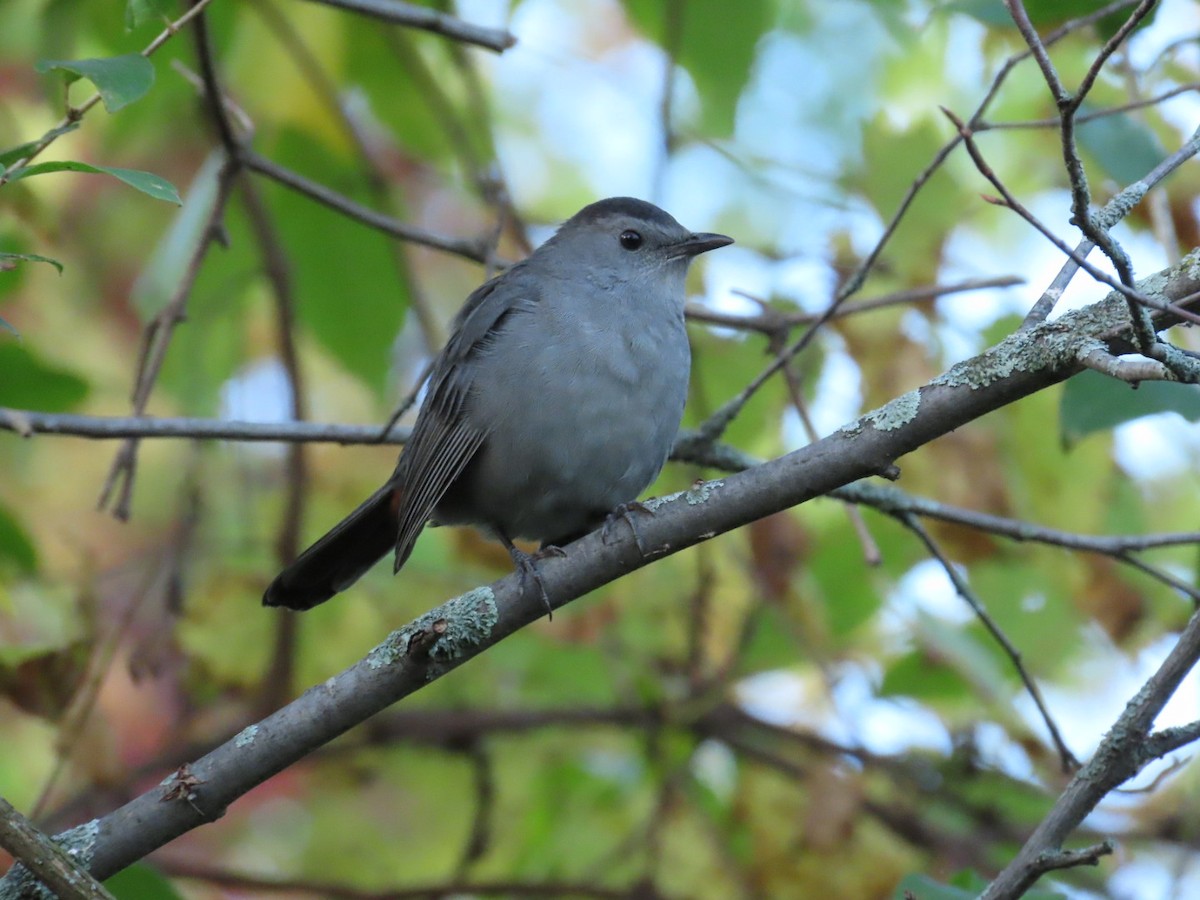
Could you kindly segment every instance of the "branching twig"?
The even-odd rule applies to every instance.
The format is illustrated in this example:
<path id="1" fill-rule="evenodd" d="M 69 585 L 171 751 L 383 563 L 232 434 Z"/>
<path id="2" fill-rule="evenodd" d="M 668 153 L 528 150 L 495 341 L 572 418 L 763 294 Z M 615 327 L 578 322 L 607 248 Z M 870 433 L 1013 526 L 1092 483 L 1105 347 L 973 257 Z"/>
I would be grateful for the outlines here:
<path id="1" fill-rule="evenodd" d="M 1161 747 L 1149 744 L 1153 722 L 1200 657 L 1200 614 L 1194 613 L 1163 663 L 1126 706 L 1119 718 L 1105 735 L 1093 756 L 1074 777 L 1015 857 L 981 895 L 982 900 L 1018 899 L 1047 869 L 1045 861 L 1057 859 L 1065 839 L 1108 793 L 1138 773 L 1147 763 L 1180 746 L 1172 741 L 1163 741 Z M 1195 738 L 1189 730 L 1184 736 Z"/>
<path id="2" fill-rule="evenodd" d="M 771 364 L 736 396 L 719 408 L 699 429 L 701 436 L 713 442 L 721 436 L 752 396 L 775 374 L 810 343 L 821 326 L 835 316 L 842 304 L 860 289 L 922 189 L 963 140 L 962 135 L 956 135 L 934 154 L 934 158 L 913 180 L 877 242 L 838 291 L 826 309 L 813 319 L 810 330 L 781 352 Z M 991 105 L 1008 76 L 1017 64 L 1031 55 L 1029 50 L 1009 57 L 996 73 L 985 95 L 968 121 L 968 128 L 972 130 Z M 1048 36 L 1043 43 L 1045 47 L 1117 10 L 1133 5 L 1138 0 L 1115 0 L 1100 9 L 1079 18 L 1066 22 Z"/>
<path id="3" fill-rule="evenodd" d="M 566 881 L 446 881 L 428 885 L 372 891 L 322 880 L 278 879 L 237 872 L 178 859 L 163 862 L 163 869 L 173 877 L 204 882 L 233 889 L 239 892 L 251 891 L 255 894 L 306 894 L 326 900 L 427 900 L 459 896 L 552 898 L 571 897 L 592 898 L 596 900 L 636 900 L 639 896 L 634 889 L 627 890 L 604 888 L 591 883 Z"/>
<path id="4" fill-rule="evenodd" d="M 1002 204 L 1015 212 L 1031 225 L 1073 262 L 1096 280 L 1119 292 L 1128 301 L 1148 309 L 1159 309 L 1162 302 L 1107 274 L 1090 263 L 1056 235 L 1018 200 L 990 167 L 979 149 L 968 126 L 951 111 L 943 107 L 942 111 L 956 126 L 977 169 L 1001 194 Z M 1200 316 L 1190 311 L 1175 308 L 1168 311 L 1193 324 L 1200 324 Z"/>
<path id="5" fill-rule="evenodd" d="M 1141 0 L 1124 23 L 1109 39 L 1094 60 L 1074 96 L 1066 90 L 1041 40 L 1029 19 L 1021 0 L 1005 0 L 1006 7 L 1038 63 L 1060 113 L 1060 133 L 1064 163 L 1071 187 L 1073 222 L 1087 238 L 1112 261 L 1122 285 L 1132 288 L 1134 281 L 1132 264 L 1124 250 L 1112 237 L 1107 227 L 1096 220 L 1091 209 L 1091 196 L 1085 170 L 1077 148 L 1075 115 L 1109 57 L 1156 4 L 1157 0 Z M 1138 298 L 1127 293 L 1129 311 L 1139 351 L 1150 356 L 1159 339 L 1151 326 L 1148 312 Z M 976 150 L 971 150 L 972 157 L 980 167 L 980 158 Z M 1025 212 L 1023 217 L 1047 234 Z"/>

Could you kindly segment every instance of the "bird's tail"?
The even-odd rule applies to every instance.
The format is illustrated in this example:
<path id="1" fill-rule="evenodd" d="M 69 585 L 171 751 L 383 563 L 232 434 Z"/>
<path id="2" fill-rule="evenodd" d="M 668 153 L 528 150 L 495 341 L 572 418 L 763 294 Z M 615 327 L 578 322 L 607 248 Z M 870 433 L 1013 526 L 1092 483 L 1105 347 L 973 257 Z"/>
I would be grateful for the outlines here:
<path id="1" fill-rule="evenodd" d="M 262 602 L 266 606 L 280 606 L 295 610 L 306 610 L 324 602 L 351 585 L 396 545 L 398 527 L 398 488 L 393 484 L 387 484 L 364 502 L 278 574 L 265 591 Z"/>

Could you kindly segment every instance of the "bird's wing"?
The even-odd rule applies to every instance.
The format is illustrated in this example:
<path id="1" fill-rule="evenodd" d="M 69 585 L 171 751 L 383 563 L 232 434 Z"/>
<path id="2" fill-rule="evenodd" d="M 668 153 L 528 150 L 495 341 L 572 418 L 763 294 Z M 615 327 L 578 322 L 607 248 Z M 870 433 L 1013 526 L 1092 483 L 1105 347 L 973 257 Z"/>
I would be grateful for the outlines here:
<path id="1" fill-rule="evenodd" d="M 442 497 L 474 457 L 488 436 L 484 430 L 466 419 L 463 409 L 476 374 L 471 361 L 491 342 L 509 316 L 528 310 L 535 301 L 523 287 L 519 264 L 501 277 L 487 282 L 471 294 L 456 319 L 452 335 L 433 366 L 426 398 L 391 482 L 398 520 L 395 562 L 397 571 L 410 554 L 417 538 Z"/>

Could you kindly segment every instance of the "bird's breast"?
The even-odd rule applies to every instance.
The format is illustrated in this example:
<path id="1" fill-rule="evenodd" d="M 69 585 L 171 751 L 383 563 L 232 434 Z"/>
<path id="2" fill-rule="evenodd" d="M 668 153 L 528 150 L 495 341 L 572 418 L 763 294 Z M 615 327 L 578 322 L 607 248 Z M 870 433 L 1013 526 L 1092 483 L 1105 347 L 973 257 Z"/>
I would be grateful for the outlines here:
<path id="1" fill-rule="evenodd" d="M 500 525 L 511 535 L 550 539 L 588 527 L 596 516 L 637 497 L 658 474 L 677 434 L 687 393 L 691 357 L 682 317 L 673 311 L 652 316 L 646 308 L 622 311 L 611 305 L 573 310 L 539 309 L 511 320 L 479 359 L 466 412 L 482 424 L 489 435 L 465 486 L 480 520 Z"/>

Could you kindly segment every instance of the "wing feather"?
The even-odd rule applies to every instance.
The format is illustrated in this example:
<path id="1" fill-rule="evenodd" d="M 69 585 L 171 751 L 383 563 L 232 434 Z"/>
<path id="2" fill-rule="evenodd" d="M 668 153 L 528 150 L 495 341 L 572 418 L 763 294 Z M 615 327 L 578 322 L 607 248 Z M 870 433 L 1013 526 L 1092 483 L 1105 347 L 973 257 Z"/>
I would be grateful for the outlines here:
<path id="1" fill-rule="evenodd" d="M 399 569 L 411 552 L 417 538 L 439 502 L 485 443 L 487 431 L 471 424 L 463 414 L 473 384 L 475 367 L 470 365 L 472 358 L 484 351 L 511 315 L 529 310 L 536 300 L 522 276 L 524 267 L 520 263 L 505 274 L 503 291 L 497 291 L 498 279 L 491 280 L 473 292 L 456 319 L 452 334 L 436 362 L 430 377 L 428 394 L 390 484 L 398 490 L 399 504 L 394 568 Z"/>

